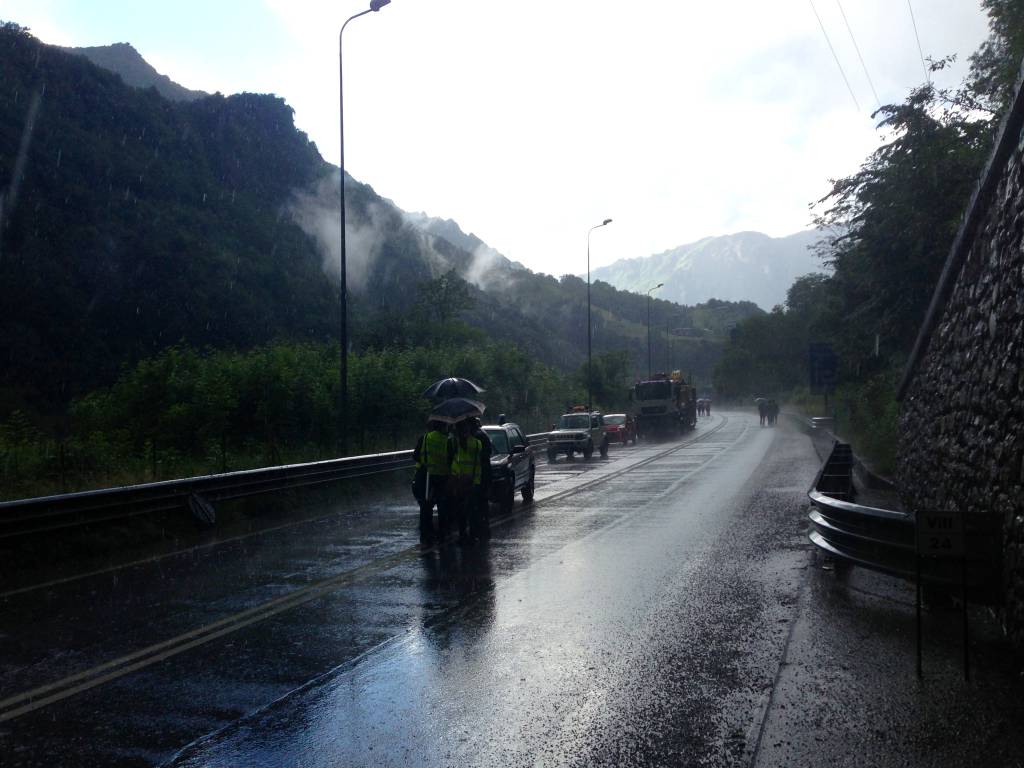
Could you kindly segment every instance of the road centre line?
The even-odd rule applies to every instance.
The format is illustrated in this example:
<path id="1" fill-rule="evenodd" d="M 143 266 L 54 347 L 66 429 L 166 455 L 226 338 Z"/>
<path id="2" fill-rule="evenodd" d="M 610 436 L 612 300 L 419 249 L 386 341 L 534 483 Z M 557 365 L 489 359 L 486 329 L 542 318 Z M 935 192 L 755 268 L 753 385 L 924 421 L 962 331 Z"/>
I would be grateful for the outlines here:
<path id="1" fill-rule="evenodd" d="M 308 690 L 334 675 L 341 669 L 350 669 L 361 660 L 366 658 L 384 648 L 402 644 L 407 644 L 411 641 L 410 630 L 406 630 L 403 634 L 395 635 L 323 672 L 246 715 L 242 716 L 239 720 L 225 725 L 213 732 L 200 737 L 181 748 L 167 761 L 161 765 L 168 766 L 175 765 L 180 758 L 191 750 L 206 743 L 215 742 L 219 736 L 241 722 L 251 722 L 297 693 Z M 672 485 L 673 490 L 692 477 L 697 471 L 707 466 L 725 450 L 735 445 L 750 430 L 746 427 L 738 439 L 730 443 L 718 443 L 723 449 L 713 453 L 694 454 L 705 458 Z M 623 515 L 617 519 L 575 540 L 576 542 L 583 541 L 607 532 L 627 522 L 632 515 Z M 693 446 L 697 440 L 693 440 L 658 454 L 657 458 L 663 458 L 680 449 Z M 500 525 L 510 521 L 515 515 L 508 515 L 497 519 L 492 525 Z M 716 431 L 725 426 L 724 422 L 711 431 Z M 466 606 L 460 606 L 456 611 L 466 611 Z M 548 553 L 545 558 L 555 556 L 555 553 Z M 609 476 L 601 479 L 613 479 Z M 657 498 L 661 498 L 663 494 L 658 494 Z M 616 472 L 616 477 L 623 473 Z"/>
<path id="2" fill-rule="evenodd" d="M 334 517 L 342 513 L 335 512 L 324 515 L 290 521 L 282 524 L 234 536 L 218 539 L 183 549 L 176 550 L 107 567 L 23 587 L 0 593 L 0 600 L 31 592 L 77 581 L 163 560 L 172 557 L 179 556 L 209 548 L 242 540 L 299 525 L 316 522 Z M 579 473 L 564 470 L 560 473 L 567 478 L 579 477 Z M 546 470 L 545 474 L 559 474 L 559 469 Z M 716 426 L 712 431 L 704 434 L 710 435 L 720 427 Z M 640 466 L 642 463 L 631 464 L 630 467 Z"/>
<path id="3" fill-rule="evenodd" d="M 426 550 L 416 545 L 296 590 L 290 593 L 187 632 L 83 671 L 1 700 L 0 722 L 6 722 L 156 663 L 326 595 L 363 577 L 387 570 L 407 559 L 420 557 Z M 720 431 L 728 422 L 728 417 L 722 417 L 722 421 L 711 430 L 636 463 L 536 501 L 531 508 L 538 508 L 598 485 L 691 446 Z M 495 520 L 491 527 L 497 527 L 513 520 L 518 513 L 512 512 Z M 436 549 L 444 544 L 438 544 L 430 549 Z"/>

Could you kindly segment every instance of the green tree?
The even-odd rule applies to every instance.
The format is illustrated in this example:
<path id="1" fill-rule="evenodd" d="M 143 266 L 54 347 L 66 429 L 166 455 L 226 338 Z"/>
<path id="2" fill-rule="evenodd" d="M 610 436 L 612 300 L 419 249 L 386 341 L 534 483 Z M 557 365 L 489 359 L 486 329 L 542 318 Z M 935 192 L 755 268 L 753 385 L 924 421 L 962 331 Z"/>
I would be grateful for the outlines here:
<path id="1" fill-rule="evenodd" d="M 828 239 L 823 249 L 824 261 L 835 269 L 829 285 L 839 295 L 839 309 L 845 321 L 842 329 L 844 360 L 855 365 L 872 353 L 875 334 L 879 334 L 890 355 L 906 356 L 912 345 L 989 144 L 987 125 L 959 114 L 939 111 L 935 88 L 926 85 L 913 91 L 905 104 L 882 106 L 880 127 L 891 130 L 893 138 L 872 154 L 857 173 L 834 183 L 831 193 L 820 202 L 827 207 L 817 219 L 817 226 L 838 233 Z"/>
<path id="2" fill-rule="evenodd" d="M 981 0 L 981 6 L 989 16 L 990 35 L 970 58 L 971 68 L 967 83 L 962 90 L 964 96 L 963 101 L 972 107 L 986 110 L 995 117 L 1004 114 L 1010 105 L 1024 52 L 1024 4 L 1019 0 Z"/>
<path id="3" fill-rule="evenodd" d="M 628 405 L 628 389 L 633 369 L 632 355 L 626 349 L 595 354 L 592 359 L 591 387 L 594 407 L 605 412 L 623 411 Z M 586 400 L 588 367 L 585 362 L 576 373 L 577 386 Z"/>

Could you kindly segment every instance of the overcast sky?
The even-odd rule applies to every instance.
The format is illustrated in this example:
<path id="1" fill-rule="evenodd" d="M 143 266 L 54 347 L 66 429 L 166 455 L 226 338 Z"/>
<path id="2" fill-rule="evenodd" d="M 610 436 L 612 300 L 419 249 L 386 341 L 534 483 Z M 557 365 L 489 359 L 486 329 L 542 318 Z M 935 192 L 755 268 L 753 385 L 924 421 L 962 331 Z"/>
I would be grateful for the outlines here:
<path id="1" fill-rule="evenodd" d="M 655 253 L 707 236 L 754 229 L 779 237 L 809 225 L 808 204 L 828 191 L 828 180 L 854 171 L 882 138 L 869 115 L 878 105 L 841 14 L 843 10 L 881 103 L 901 100 L 925 78 L 907 0 L 734 0 L 725 3 L 672 0 L 395 0 L 381 11 L 355 20 L 345 31 L 346 169 L 406 210 L 452 219 L 512 259 L 550 275 L 585 272 L 587 229 L 609 216 L 615 222 L 592 236 L 592 267 Z M 293 106 L 297 123 L 332 163 L 339 159 L 337 33 L 344 19 L 368 6 L 358 0 L 88 0 L 0 0 L 0 17 L 29 27 L 45 42 L 79 46 L 131 42 L 154 67 L 188 88 L 227 92 L 275 92 Z M 958 66 L 936 78 L 941 85 L 960 82 L 969 56 L 988 33 L 977 0 L 911 0 L 924 56 L 959 55 Z M 816 9 L 853 90 L 850 94 L 815 15 Z"/>

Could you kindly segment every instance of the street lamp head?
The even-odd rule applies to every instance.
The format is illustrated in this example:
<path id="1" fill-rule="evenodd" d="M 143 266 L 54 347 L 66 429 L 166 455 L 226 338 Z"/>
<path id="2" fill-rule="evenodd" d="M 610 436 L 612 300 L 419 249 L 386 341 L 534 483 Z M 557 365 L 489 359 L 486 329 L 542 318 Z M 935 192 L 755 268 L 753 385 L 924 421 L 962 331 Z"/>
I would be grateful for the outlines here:
<path id="1" fill-rule="evenodd" d="M 391 0 L 371 0 L 370 5 L 370 10 L 376 12 L 391 2 Z"/>
<path id="2" fill-rule="evenodd" d="M 608 218 L 609 219 L 605 219 L 602 223 L 602 226 L 606 225 L 612 222 L 612 219 Z"/>
<path id="3" fill-rule="evenodd" d="M 659 284 L 655 286 L 655 289 L 662 287 L 663 287 L 664 283 L 659 283 Z"/>

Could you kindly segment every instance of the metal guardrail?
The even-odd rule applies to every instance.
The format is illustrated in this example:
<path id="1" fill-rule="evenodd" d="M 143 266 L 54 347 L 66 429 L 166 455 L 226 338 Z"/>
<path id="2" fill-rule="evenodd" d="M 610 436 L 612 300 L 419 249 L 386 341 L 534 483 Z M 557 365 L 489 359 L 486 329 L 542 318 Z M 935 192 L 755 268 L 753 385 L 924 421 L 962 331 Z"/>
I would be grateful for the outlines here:
<path id="1" fill-rule="evenodd" d="M 865 506 L 853 502 L 852 468 L 853 458 L 848 445 L 836 442 L 831 455 L 825 462 L 808 494 L 813 507 L 808 515 L 811 525 L 808 535 L 812 543 L 828 555 L 840 561 L 909 580 L 916 579 L 916 538 L 915 517 L 912 513 Z M 972 600 L 992 604 L 1001 603 L 1001 522 L 995 514 L 972 513 L 965 517 L 966 557 L 967 580 Z M 962 581 L 960 560 L 940 560 L 927 558 L 921 561 L 921 581 L 934 586 L 955 588 Z"/>
<path id="2" fill-rule="evenodd" d="M 834 418 L 826 416 L 823 417 L 816 416 L 807 418 L 807 427 L 811 430 L 830 430 L 834 429 Z"/>
<path id="3" fill-rule="evenodd" d="M 161 512 L 187 510 L 206 523 L 214 522 L 213 503 L 287 489 L 312 486 L 413 468 L 412 450 L 400 451 L 241 471 L 90 491 L 0 502 L 0 539 L 55 530 Z M 532 447 L 547 440 L 547 432 L 526 436 Z"/>

